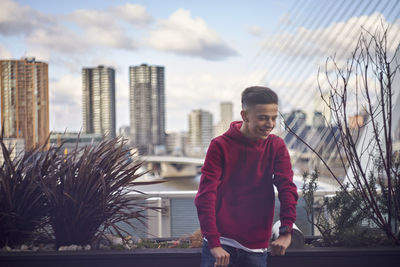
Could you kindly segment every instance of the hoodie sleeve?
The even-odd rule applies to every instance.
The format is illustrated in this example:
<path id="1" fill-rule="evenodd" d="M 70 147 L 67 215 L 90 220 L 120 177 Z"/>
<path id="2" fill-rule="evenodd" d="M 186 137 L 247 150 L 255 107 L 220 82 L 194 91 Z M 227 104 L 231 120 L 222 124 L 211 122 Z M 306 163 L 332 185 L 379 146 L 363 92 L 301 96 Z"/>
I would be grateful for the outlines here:
<path id="1" fill-rule="evenodd" d="M 205 161 L 201 171 L 202 173 L 198 192 L 195 198 L 195 204 L 197 208 L 198 216 L 202 233 L 207 240 L 210 248 L 221 246 L 220 241 L 220 234 L 218 231 L 216 223 L 216 209 L 217 189 L 220 183 L 222 171 L 222 153 L 217 143 L 213 140 L 210 145 L 206 155 Z"/>
<path id="2" fill-rule="evenodd" d="M 280 220 L 282 226 L 287 226 L 291 230 L 296 219 L 296 208 L 298 197 L 297 188 L 293 181 L 293 173 L 289 154 L 285 144 L 283 140 L 279 138 L 276 156 L 275 155 L 274 170 L 274 183 L 278 191 L 278 195 L 280 203 Z"/>

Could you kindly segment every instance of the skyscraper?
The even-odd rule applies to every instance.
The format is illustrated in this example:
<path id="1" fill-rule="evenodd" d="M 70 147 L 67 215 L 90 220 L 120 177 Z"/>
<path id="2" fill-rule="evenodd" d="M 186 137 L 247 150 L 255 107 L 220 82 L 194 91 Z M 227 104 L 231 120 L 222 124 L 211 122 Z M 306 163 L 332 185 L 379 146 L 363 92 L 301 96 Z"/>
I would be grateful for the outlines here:
<path id="1" fill-rule="evenodd" d="M 193 110 L 189 115 L 189 123 L 188 146 L 188 154 L 191 156 L 199 156 L 201 157 L 205 155 L 211 140 L 213 136 L 213 117 L 211 113 L 200 109 L 201 110 Z"/>
<path id="2" fill-rule="evenodd" d="M 233 120 L 233 103 L 231 102 L 221 102 L 220 105 L 220 122 L 216 125 L 215 130 L 214 132 L 215 136 L 219 136 L 226 132 L 229 128 L 230 124 Z"/>
<path id="3" fill-rule="evenodd" d="M 132 66 L 129 68 L 130 82 L 130 119 L 131 143 L 137 147 L 140 153 L 145 153 L 149 154 L 156 153 L 162 148 L 165 150 L 166 143 L 165 124 L 165 102 L 164 79 L 164 67 L 158 66 L 149 66 L 145 64 L 138 66 Z"/>
<path id="4" fill-rule="evenodd" d="M 116 134 L 115 96 L 115 70 L 111 68 L 100 65 L 100 66 L 93 68 L 82 68 L 82 101 L 83 105 L 82 109 L 83 115 L 83 132 L 90 134 L 94 133 L 95 134 L 109 135 L 114 138 Z"/>
<path id="5" fill-rule="evenodd" d="M 48 64 L 43 62 L 36 61 L 35 58 L 24 58 L 20 60 L 0 60 L 0 79 L 1 101 L 1 122 L 4 128 L 4 137 L 11 138 L 23 138 L 25 141 L 25 148 L 30 149 L 36 146 L 45 144 L 49 135 L 49 107 L 48 84 Z"/>

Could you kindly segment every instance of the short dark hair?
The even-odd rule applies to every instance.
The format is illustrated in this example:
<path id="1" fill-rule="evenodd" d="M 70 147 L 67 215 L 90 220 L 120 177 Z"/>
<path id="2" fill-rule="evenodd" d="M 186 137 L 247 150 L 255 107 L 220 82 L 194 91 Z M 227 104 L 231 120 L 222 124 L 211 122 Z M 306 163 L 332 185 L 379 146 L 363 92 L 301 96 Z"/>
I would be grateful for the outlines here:
<path id="1" fill-rule="evenodd" d="M 242 107 L 243 109 L 247 108 L 252 107 L 258 104 L 278 104 L 278 97 L 276 93 L 274 91 L 267 87 L 261 86 L 253 86 L 245 89 L 242 93 Z"/>

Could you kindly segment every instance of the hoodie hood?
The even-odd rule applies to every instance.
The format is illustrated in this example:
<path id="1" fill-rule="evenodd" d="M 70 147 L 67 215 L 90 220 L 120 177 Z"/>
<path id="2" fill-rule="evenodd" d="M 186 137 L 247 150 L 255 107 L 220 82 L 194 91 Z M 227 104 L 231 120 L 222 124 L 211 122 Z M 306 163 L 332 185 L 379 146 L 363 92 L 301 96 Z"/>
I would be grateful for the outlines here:
<path id="1" fill-rule="evenodd" d="M 271 134 L 269 134 L 267 139 L 262 139 L 254 140 L 244 136 L 240 129 L 242 127 L 243 121 L 235 121 L 230 124 L 230 128 L 222 135 L 224 136 L 233 139 L 241 143 L 252 145 L 259 145 L 263 143 L 270 138 Z"/>

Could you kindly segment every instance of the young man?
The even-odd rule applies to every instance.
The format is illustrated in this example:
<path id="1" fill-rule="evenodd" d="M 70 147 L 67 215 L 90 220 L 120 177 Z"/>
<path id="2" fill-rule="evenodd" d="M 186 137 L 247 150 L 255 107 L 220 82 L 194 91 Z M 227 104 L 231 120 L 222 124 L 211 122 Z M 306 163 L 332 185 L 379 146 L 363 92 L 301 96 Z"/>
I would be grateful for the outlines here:
<path id="1" fill-rule="evenodd" d="M 296 217 L 297 189 L 293 181 L 293 173 L 288 152 L 284 140 L 270 133 L 275 126 L 278 113 L 278 97 L 272 90 L 266 87 L 256 86 L 245 89 L 242 94 L 242 108 L 241 115 L 244 122 L 232 122 L 229 130 L 224 134 L 212 140 L 207 153 L 202 171 L 202 175 L 198 191 L 195 200 L 202 233 L 204 237 L 201 266 L 205 267 L 212 266 L 266 266 L 267 248 L 271 233 L 274 214 L 274 205 L 275 197 L 273 185 L 277 187 L 279 199 L 281 204 L 280 213 L 281 226 L 279 238 L 271 243 L 271 255 L 284 255 L 287 248 L 291 242 L 292 227 Z"/>

